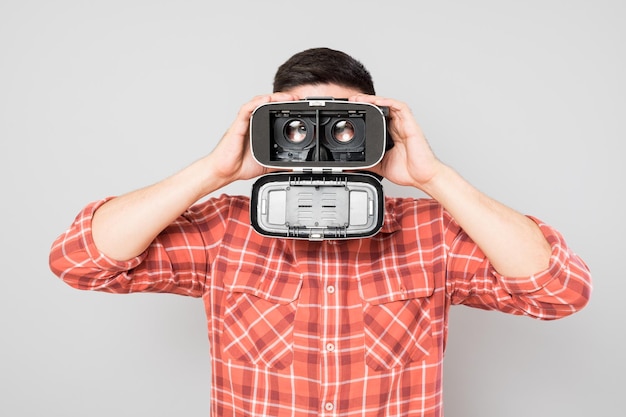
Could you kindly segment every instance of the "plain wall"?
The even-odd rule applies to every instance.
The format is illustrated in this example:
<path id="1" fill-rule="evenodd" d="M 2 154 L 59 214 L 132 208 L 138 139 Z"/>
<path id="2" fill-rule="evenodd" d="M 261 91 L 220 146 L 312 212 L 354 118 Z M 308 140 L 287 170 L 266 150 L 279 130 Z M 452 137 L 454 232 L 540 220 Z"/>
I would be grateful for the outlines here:
<path id="1" fill-rule="evenodd" d="M 408 102 L 437 155 L 485 193 L 524 213 L 534 215 L 558 228 L 591 268 L 594 278 L 594 293 L 586 310 L 560 321 L 546 322 L 460 307 L 453 307 L 445 367 L 445 408 L 447 417 L 515 417 L 616 415 L 626 410 L 626 373 L 623 295 L 626 289 L 623 269 L 625 226 L 623 212 L 626 93 L 626 3 L 620 0 L 440 1 L 197 1 L 131 0 L 85 1 L 1 0 L 0 5 L 0 97 L 1 265 L 3 289 L 0 293 L 0 416 L 206 416 L 210 412 L 210 359 L 202 301 L 173 295 L 115 295 L 77 291 L 63 284 L 48 269 L 48 252 L 53 239 L 67 228 L 80 209 L 92 200 L 129 191 L 162 179 L 209 152 L 229 126 L 240 106 L 255 95 L 269 92 L 275 68 L 294 53 L 309 47 L 326 46 L 341 49 L 361 60 L 373 73 L 378 94 Z M 385 183 L 386 194 L 421 196 L 419 192 Z M 250 183 L 240 181 L 224 190 L 249 195 Z"/>

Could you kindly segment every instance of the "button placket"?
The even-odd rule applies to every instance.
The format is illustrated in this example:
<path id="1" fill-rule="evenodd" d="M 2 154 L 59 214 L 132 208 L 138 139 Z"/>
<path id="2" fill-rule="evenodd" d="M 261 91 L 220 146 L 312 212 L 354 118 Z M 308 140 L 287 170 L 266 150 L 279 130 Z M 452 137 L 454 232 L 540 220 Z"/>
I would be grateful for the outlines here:
<path id="1" fill-rule="evenodd" d="M 339 310 L 337 292 L 337 286 L 343 264 L 340 260 L 338 247 L 335 245 L 328 245 L 323 252 L 321 260 L 322 270 L 320 283 L 321 287 L 323 303 L 323 308 L 320 339 L 323 366 L 327 369 L 322 370 L 321 410 L 323 415 L 330 416 L 334 414 L 337 410 L 336 405 L 336 373 L 334 370 L 337 365 L 337 358 L 335 354 L 337 348 L 336 341 L 338 328 Z"/>

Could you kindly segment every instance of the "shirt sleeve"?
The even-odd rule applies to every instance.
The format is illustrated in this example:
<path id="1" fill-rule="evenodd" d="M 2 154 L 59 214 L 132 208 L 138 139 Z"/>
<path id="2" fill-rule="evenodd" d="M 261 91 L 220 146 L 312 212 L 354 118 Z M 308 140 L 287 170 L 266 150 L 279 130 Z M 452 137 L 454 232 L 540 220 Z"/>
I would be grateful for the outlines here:
<path id="1" fill-rule="evenodd" d="M 562 318 L 581 310 L 588 303 L 592 288 L 590 270 L 583 260 L 568 247 L 563 237 L 557 230 L 535 218 L 529 216 L 540 228 L 552 248 L 548 269 L 527 277 L 509 277 L 499 274 L 493 267 L 477 245 L 455 223 L 446 233 L 454 236 L 449 249 L 447 269 L 447 288 L 452 304 L 461 304 L 482 309 L 495 310 L 518 315 L 526 315 L 536 318 L 547 320 Z"/>
<path id="2" fill-rule="evenodd" d="M 228 210 L 228 204 L 219 204 L 223 199 L 216 201 L 210 201 L 191 207 L 162 232 L 141 255 L 126 261 L 118 261 L 107 256 L 98 250 L 93 240 L 91 227 L 93 215 L 98 208 L 111 198 L 104 199 L 87 205 L 77 216 L 69 228 L 53 242 L 49 257 L 49 263 L 51 271 L 71 287 L 83 290 L 92 290 L 116 293 L 147 292 L 163 292 L 198 297 L 202 296 L 209 271 L 209 255 L 211 248 L 217 245 L 227 217 L 221 210 Z M 206 239 L 214 239 L 208 245 Z"/>

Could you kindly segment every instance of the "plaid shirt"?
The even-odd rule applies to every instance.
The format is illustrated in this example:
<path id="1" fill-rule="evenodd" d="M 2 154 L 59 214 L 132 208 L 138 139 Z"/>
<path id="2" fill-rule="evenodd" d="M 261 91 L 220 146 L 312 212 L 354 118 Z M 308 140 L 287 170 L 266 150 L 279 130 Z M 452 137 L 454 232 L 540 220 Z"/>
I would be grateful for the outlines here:
<path id="1" fill-rule="evenodd" d="M 573 313 L 586 305 L 591 291 L 590 274 L 583 261 L 569 250 L 559 232 L 535 219 L 553 248 L 549 269 L 527 278 L 509 278 L 496 273 L 481 251 L 436 201 L 425 199 L 387 199 L 383 230 L 372 238 L 321 242 L 261 237 L 249 226 L 249 198 L 222 196 L 196 204 L 165 230 L 140 257 L 121 263 L 111 259 L 96 250 L 91 234 L 91 217 L 103 201 L 91 203 L 78 215 L 73 225 L 55 241 L 50 256 L 51 269 L 68 284 L 79 289 L 119 293 L 142 292 L 167 292 L 204 298 L 212 357 L 212 415 L 222 416 L 442 416 L 442 362 L 446 343 L 449 306 L 458 304 L 544 319 L 556 319 Z"/>

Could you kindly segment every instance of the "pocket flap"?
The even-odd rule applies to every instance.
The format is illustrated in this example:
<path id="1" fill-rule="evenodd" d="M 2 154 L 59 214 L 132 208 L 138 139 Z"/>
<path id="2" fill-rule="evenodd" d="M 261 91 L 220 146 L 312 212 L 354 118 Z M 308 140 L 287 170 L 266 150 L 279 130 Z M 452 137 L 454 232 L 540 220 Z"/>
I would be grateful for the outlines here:
<path id="1" fill-rule="evenodd" d="M 225 273 L 224 284 L 227 291 L 234 293 L 246 293 L 269 301 L 278 304 L 288 304 L 294 302 L 299 296 L 302 285 L 302 279 L 300 275 L 286 271 L 276 271 L 273 273 L 259 266 L 244 265 L 232 272 Z"/>
<path id="2" fill-rule="evenodd" d="M 395 275 L 382 271 L 377 274 L 366 274 L 360 278 L 360 284 L 361 297 L 370 304 L 374 305 L 392 302 L 395 301 L 429 297 L 433 294 L 434 288 L 434 283 L 432 278 L 422 271 L 404 275 L 399 274 Z"/>

